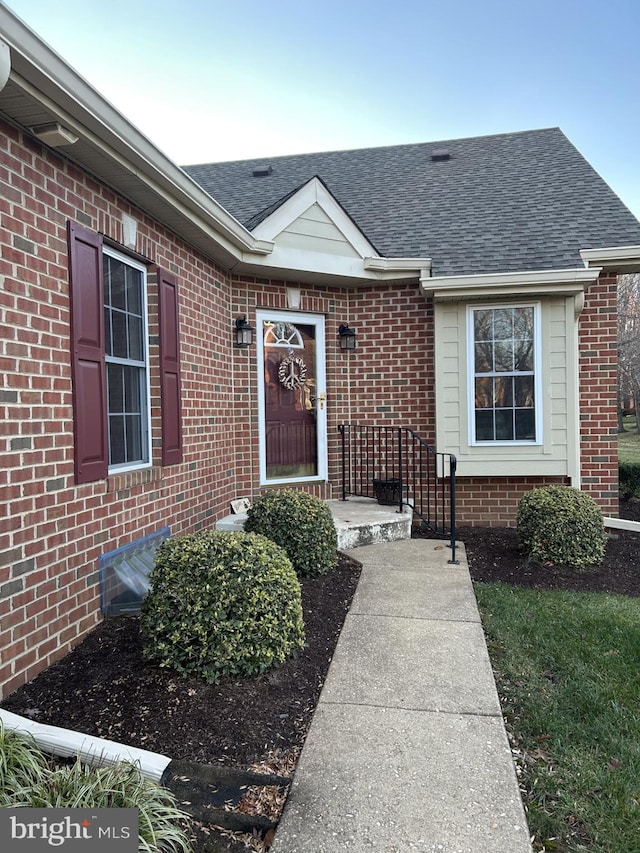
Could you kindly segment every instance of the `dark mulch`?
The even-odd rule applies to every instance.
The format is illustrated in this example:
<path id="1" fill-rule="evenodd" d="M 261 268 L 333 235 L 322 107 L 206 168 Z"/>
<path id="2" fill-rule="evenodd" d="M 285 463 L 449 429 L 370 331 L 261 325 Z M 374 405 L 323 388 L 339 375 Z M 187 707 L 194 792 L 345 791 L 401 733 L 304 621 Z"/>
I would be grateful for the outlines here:
<path id="1" fill-rule="evenodd" d="M 306 734 L 339 634 L 357 584 L 361 565 L 341 554 L 338 569 L 327 576 L 302 581 L 307 644 L 302 654 L 271 672 L 252 679 L 226 679 L 218 686 L 208 686 L 194 678 L 185 679 L 142 660 L 137 617 L 108 618 L 73 652 L 1 703 L 6 709 L 47 723 L 77 730 L 142 747 L 175 758 L 242 768 L 279 759 L 291 766 Z M 545 566 L 525 560 L 514 529 L 494 528 L 460 528 L 457 537 L 465 543 L 472 577 L 477 581 L 501 581 L 531 587 L 609 592 L 640 596 L 640 534 L 619 532 L 609 540 L 603 565 L 581 570 Z M 205 837 L 200 833 L 196 838 L 196 850 L 246 851 L 240 843 L 217 835 Z M 640 500 L 622 505 L 622 516 L 640 521 Z"/>
<path id="2" fill-rule="evenodd" d="M 534 561 L 528 561 L 525 554 L 520 550 L 516 530 L 508 528 L 460 528 L 457 537 L 465 543 L 471 575 L 474 581 L 492 582 L 497 581 L 533 588 L 584 591 L 596 591 L 640 597 L 640 533 L 619 531 L 613 531 L 607 542 L 603 565 L 578 569 L 562 566 L 546 566 Z M 640 522 L 640 500 L 621 502 L 620 517 Z"/>
<path id="3" fill-rule="evenodd" d="M 137 616 L 112 617 L 104 620 L 86 639 L 67 656 L 1 702 L 3 708 L 44 723 L 72 729 L 158 752 L 172 758 L 244 768 L 257 763 L 274 762 L 289 766 L 304 741 L 333 652 L 360 575 L 361 564 L 340 553 L 338 567 L 328 575 L 301 581 L 306 639 L 305 648 L 297 657 L 256 678 L 226 678 L 218 685 L 207 685 L 196 678 L 185 678 L 143 661 Z M 242 850 L 246 847 L 216 835 L 207 839 L 210 850 Z M 196 850 L 204 850 L 203 838 L 198 838 Z"/>

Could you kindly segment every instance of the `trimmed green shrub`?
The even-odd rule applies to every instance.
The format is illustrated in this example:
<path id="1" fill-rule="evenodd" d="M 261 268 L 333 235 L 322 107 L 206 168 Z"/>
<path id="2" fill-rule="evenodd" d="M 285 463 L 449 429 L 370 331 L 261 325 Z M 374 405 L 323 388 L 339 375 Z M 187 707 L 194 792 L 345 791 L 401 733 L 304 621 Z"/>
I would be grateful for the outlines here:
<path id="1" fill-rule="evenodd" d="M 568 565 L 576 567 L 599 564 L 604 556 L 606 537 L 602 514 L 594 499 L 574 487 L 550 485 L 532 490 L 520 500 L 517 515 L 517 527 L 521 543 L 531 558 L 555 565 Z"/>
<path id="2" fill-rule="evenodd" d="M 337 534 L 330 509 L 324 501 L 303 491 L 292 489 L 270 491 L 257 498 L 248 512 L 244 530 L 265 535 L 283 548 L 287 553 L 299 577 L 325 574 L 335 567 L 337 562 Z"/>
<path id="3" fill-rule="evenodd" d="M 145 657 L 184 675 L 196 675 L 211 683 L 218 683 L 222 676 L 256 675 L 283 661 L 304 646 L 304 630 L 299 581 L 284 550 L 265 537 L 253 534 L 219 531 L 208 531 L 166 540 L 157 551 L 154 567 L 150 575 L 150 589 L 142 604 L 140 623 Z"/>
<path id="4" fill-rule="evenodd" d="M 621 495 L 623 499 L 627 500 L 636 496 L 640 496 L 640 463 L 619 462 L 619 486 Z"/>

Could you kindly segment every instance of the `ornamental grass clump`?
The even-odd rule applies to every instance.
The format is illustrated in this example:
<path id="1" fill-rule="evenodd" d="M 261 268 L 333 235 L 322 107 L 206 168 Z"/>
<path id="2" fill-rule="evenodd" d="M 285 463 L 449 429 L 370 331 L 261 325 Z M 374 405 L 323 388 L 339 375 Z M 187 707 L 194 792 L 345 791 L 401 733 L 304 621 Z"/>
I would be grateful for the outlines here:
<path id="1" fill-rule="evenodd" d="M 244 530 L 266 535 L 286 551 L 299 577 L 321 575 L 335 568 L 337 561 L 337 534 L 330 509 L 324 501 L 303 491 L 289 489 L 267 492 L 255 500 L 248 512 Z"/>
<path id="2" fill-rule="evenodd" d="M 522 546 L 531 558 L 543 563 L 581 567 L 601 563 L 604 556 L 606 536 L 602 514 L 594 500 L 588 495 L 573 487 L 552 485 L 534 489 L 520 500 L 517 515 L 517 528 Z"/>
<path id="3" fill-rule="evenodd" d="M 159 547 L 150 577 L 150 589 L 142 604 L 140 624 L 145 657 L 186 676 L 199 676 L 208 683 L 218 683 L 223 676 L 249 676 L 258 674 L 294 655 L 305 645 L 300 583 L 284 550 L 265 537 L 254 534 L 219 531 L 206 531 L 167 540 Z"/>
<path id="4" fill-rule="evenodd" d="M 5 727 L 0 719 L 0 807 L 6 807 L 12 804 L 13 799 L 20 791 L 28 789 L 39 781 L 47 770 L 48 766 L 45 757 L 31 736 L 19 733 Z"/>

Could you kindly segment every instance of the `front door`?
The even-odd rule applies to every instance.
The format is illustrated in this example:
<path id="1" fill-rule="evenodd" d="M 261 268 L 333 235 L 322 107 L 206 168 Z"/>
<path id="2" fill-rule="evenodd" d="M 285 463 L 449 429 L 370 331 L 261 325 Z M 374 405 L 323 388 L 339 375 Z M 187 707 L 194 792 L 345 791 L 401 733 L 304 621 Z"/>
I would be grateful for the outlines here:
<path id="1" fill-rule="evenodd" d="M 324 346 L 325 336 L 323 316 L 290 312 L 259 310 L 257 314 L 258 362 L 259 370 L 260 468 L 261 484 L 325 479 L 327 472 L 325 358 Z"/>

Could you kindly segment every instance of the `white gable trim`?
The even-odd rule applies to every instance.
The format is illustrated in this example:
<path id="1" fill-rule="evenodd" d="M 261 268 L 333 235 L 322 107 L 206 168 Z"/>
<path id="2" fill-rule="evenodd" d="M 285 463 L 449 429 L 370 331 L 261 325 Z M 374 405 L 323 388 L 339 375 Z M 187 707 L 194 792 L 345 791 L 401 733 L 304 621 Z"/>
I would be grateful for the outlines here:
<path id="1" fill-rule="evenodd" d="M 319 179 L 315 176 L 251 231 L 255 239 L 271 242 L 275 242 L 277 237 L 289 226 L 315 204 L 321 208 L 344 237 L 361 257 L 379 257 L 378 253 Z"/>

